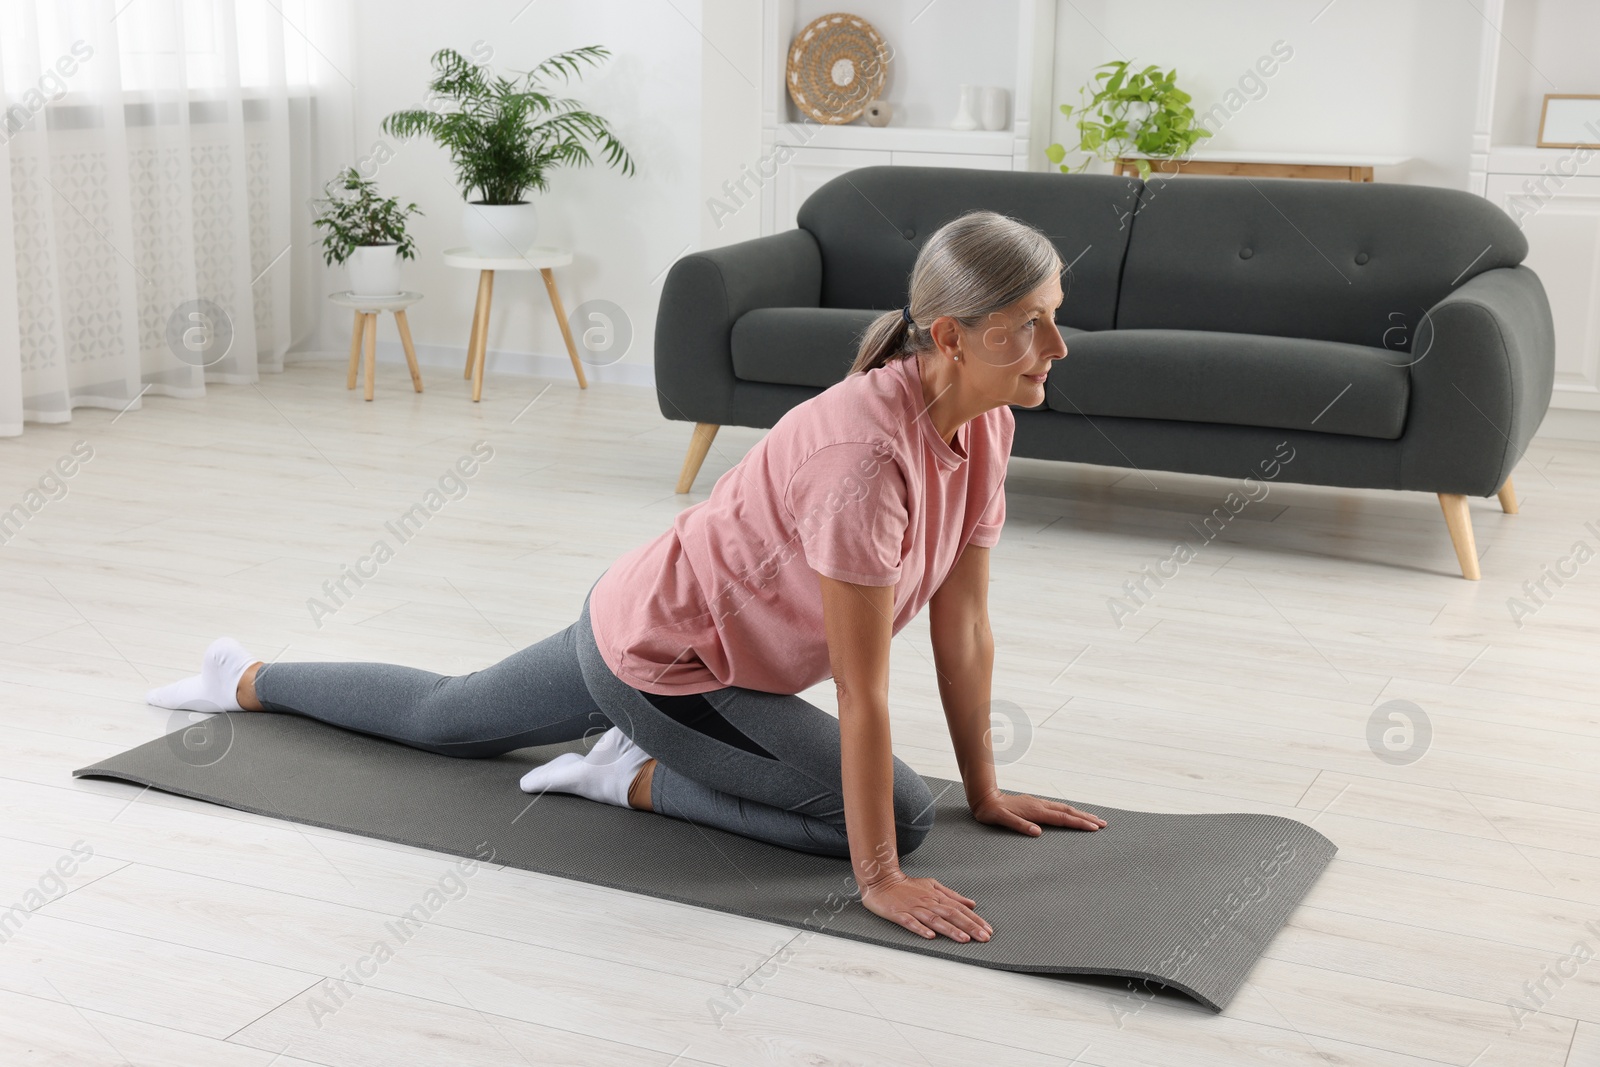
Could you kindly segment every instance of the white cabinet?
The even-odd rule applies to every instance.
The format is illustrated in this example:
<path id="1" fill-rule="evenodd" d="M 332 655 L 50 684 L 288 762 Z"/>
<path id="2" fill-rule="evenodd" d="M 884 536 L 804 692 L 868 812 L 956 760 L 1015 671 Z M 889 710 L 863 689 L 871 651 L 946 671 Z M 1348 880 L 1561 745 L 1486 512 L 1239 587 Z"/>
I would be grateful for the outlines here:
<path id="1" fill-rule="evenodd" d="M 1014 160 L 1009 156 L 978 155 L 932 152 L 906 151 L 893 151 L 890 158 L 891 165 L 908 166 L 963 167 L 973 169 L 996 170 L 1013 170 Z"/>
<path id="2" fill-rule="evenodd" d="M 791 158 L 780 167 L 771 187 L 771 223 L 764 231 L 770 233 L 794 228 L 799 207 L 812 192 L 838 175 L 860 167 L 881 165 L 962 167 L 991 170 L 1010 170 L 1013 162 L 1009 156 L 979 155 L 974 154 L 802 147 L 794 149 Z"/>
<path id="3" fill-rule="evenodd" d="M 1480 45 L 1478 97 L 1468 187 L 1507 211 L 1521 227 L 1530 245 L 1526 265 L 1537 272 L 1549 297 L 1555 329 L 1555 387 L 1546 432 L 1600 440 L 1600 401 L 1600 151 L 1535 148 L 1542 97 L 1559 85 L 1577 87 L 1593 83 L 1593 29 L 1600 21 L 1593 0 L 1484 0 L 1479 6 L 1484 23 Z"/>
<path id="4" fill-rule="evenodd" d="M 1485 196 L 1520 220 L 1530 248 L 1525 264 L 1538 274 L 1549 297 L 1555 326 L 1557 406 L 1600 411 L 1600 258 L 1600 176 L 1580 176 L 1566 179 L 1547 199 L 1530 196 L 1525 187 L 1528 175 L 1491 173 L 1487 175 Z"/>
<path id="5" fill-rule="evenodd" d="M 803 147 L 795 149 L 789 161 L 781 166 L 772 187 L 772 224 L 764 229 L 769 233 L 795 228 L 798 208 L 812 192 L 838 175 L 860 167 L 889 164 L 891 153 L 883 151 L 836 149 Z"/>

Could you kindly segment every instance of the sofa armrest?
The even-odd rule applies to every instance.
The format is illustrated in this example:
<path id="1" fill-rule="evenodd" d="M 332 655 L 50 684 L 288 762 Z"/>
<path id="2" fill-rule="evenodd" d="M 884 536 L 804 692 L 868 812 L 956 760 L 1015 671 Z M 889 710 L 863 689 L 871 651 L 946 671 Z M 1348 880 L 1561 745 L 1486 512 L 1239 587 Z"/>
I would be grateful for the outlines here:
<path id="1" fill-rule="evenodd" d="M 1517 266 L 1491 269 L 1476 276 L 1430 308 L 1417 329 L 1413 346 L 1411 406 L 1402 440 L 1400 488 L 1477 496 L 1494 495 L 1510 474 L 1548 410 L 1554 380 L 1554 330 L 1550 307 L 1542 284 L 1531 268 Z"/>
<path id="2" fill-rule="evenodd" d="M 654 363 L 658 404 L 666 419 L 723 424 L 732 407 L 735 381 L 730 336 L 735 322 L 749 310 L 772 307 L 818 307 L 820 300 L 822 271 L 820 250 L 814 236 L 806 229 L 796 229 L 685 256 L 673 265 L 664 283 L 655 329 Z"/>

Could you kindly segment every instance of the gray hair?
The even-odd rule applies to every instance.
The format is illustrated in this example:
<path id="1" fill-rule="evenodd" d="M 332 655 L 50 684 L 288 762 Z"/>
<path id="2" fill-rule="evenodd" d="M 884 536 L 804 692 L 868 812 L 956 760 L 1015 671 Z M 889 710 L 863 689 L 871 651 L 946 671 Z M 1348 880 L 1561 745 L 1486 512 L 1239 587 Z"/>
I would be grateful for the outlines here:
<path id="1" fill-rule="evenodd" d="M 1052 242 L 1035 227 L 992 211 L 982 210 L 965 213 L 939 228 L 919 250 L 909 281 L 911 325 L 906 322 L 901 309 L 883 313 L 868 326 L 849 374 L 861 373 L 934 347 L 927 326 L 939 317 L 952 316 L 970 329 L 981 325 L 987 316 L 1018 301 L 1065 268 Z"/>

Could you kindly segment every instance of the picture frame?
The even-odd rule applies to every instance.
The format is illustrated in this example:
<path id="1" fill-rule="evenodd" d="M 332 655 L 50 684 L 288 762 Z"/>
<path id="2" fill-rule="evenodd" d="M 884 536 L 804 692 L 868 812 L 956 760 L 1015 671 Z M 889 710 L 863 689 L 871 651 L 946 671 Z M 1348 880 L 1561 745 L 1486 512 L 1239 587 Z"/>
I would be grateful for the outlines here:
<path id="1" fill-rule="evenodd" d="M 1600 94 L 1544 94 L 1536 146 L 1543 148 L 1600 148 Z"/>

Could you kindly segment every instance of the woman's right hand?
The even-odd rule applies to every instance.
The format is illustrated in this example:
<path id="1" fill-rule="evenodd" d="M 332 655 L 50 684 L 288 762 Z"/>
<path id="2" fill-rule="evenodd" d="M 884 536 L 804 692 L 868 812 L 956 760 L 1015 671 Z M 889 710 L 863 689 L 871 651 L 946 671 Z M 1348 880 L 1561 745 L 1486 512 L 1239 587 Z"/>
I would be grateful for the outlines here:
<path id="1" fill-rule="evenodd" d="M 912 878 L 901 875 L 895 879 L 862 887 L 862 903 L 870 911 L 924 937 L 932 938 L 941 933 L 958 942 L 971 940 L 988 941 L 992 935 L 992 927 L 972 910 L 975 901 L 951 890 L 932 878 Z"/>

